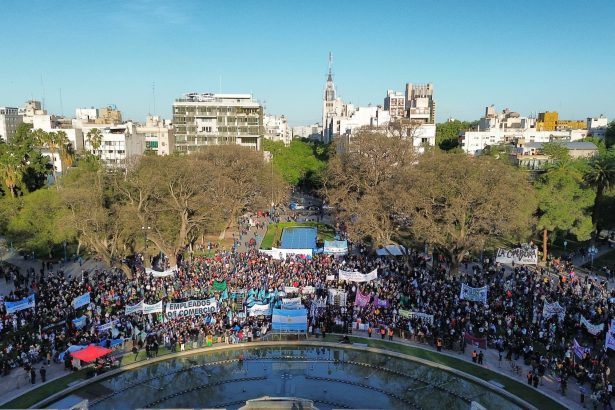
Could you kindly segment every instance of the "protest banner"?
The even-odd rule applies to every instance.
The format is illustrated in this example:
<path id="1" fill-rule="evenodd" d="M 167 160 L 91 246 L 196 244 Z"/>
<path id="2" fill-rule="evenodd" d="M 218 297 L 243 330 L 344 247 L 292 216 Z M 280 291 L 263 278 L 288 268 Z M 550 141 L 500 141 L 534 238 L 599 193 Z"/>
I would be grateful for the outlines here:
<path id="1" fill-rule="evenodd" d="M 373 304 L 378 307 L 382 307 L 387 308 L 389 307 L 389 303 L 388 300 L 379 298 L 377 295 L 374 299 Z"/>
<path id="2" fill-rule="evenodd" d="M 171 276 L 175 275 L 177 270 L 177 266 L 176 266 L 163 271 L 158 271 L 153 269 L 147 268 L 145 269 L 146 273 L 151 275 L 154 277 L 164 277 Z"/>
<path id="3" fill-rule="evenodd" d="M 615 319 L 612 319 L 610 323 L 609 329 L 606 333 L 605 344 L 605 348 L 615 350 Z"/>
<path id="4" fill-rule="evenodd" d="M 303 331 L 307 331 L 307 309 L 286 310 L 278 309 L 273 309 L 272 318 L 272 329 L 275 331 L 285 331 L 289 332 L 296 331 L 296 332 Z"/>
<path id="5" fill-rule="evenodd" d="M 548 320 L 550 318 L 555 315 L 557 315 L 560 322 L 564 320 L 565 313 L 566 309 L 559 304 L 558 302 L 550 303 L 545 302 L 543 309 L 543 318 Z"/>
<path id="6" fill-rule="evenodd" d="M 356 283 L 366 282 L 377 279 L 377 268 L 372 271 L 366 274 L 356 271 L 347 271 L 340 269 L 339 272 L 339 280 L 344 280 L 352 282 L 358 282 Z"/>
<path id="7" fill-rule="evenodd" d="M 268 304 L 260 305 L 262 304 L 256 304 L 249 308 L 248 311 L 248 315 L 251 316 L 271 316 L 272 314 L 272 309 L 270 305 Z"/>
<path id="8" fill-rule="evenodd" d="M 340 256 L 347 255 L 348 253 L 348 243 L 346 240 L 340 241 L 328 241 L 324 241 L 323 253 L 328 254 Z"/>
<path id="9" fill-rule="evenodd" d="M 138 313 L 142 312 L 143 308 L 143 301 L 140 302 L 134 305 L 128 306 L 130 305 L 125 306 L 125 315 L 129 315 L 131 314 Z"/>
<path id="10" fill-rule="evenodd" d="M 591 324 L 582 314 L 581 317 L 580 323 L 585 326 L 587 330 L 590 334 L 595 335 L 599 333 L 604 330 L 604 324 L 602 323 L 598 325 Z"/>
<path id="11" fill-rule="evenodd" d="M 90 303 L 90 293 L 88 292 L 73 299 L 72 304 L 72 306 L 76 309 L 77 309 L 81 307 Z"/>
<path id="12" fill-rule="evenodd" d="M 577 357 L 582 358 L 584 357 L 585 353 L 591 353 L 591 348 L 582 346 L 577 342 L 576 337 L 573 341 L 573 348 L 574 352 Z"/>
<path id="13" fill-rule="evenodd" d="M 298 287 L 290 286 L 286 286 L 284 287 L 284 291 L 286 294 L 293 293 L 299 293 L 299 289 Z"/>
<path id="14" fill-rule="evenodd" d="M 119 320 L 116 319 L 108 323 L 98 326 L 97 329 L 98 332 L 102 332 L 108 330 L 112 328 L 118 323 L 119 323 Z"/>
<path id="15" fill-rule="evenodd" d="M 301 304 L 301 300 L 300 296 L 295 298 L 282 298 L 281 309 L 299 309 L 303 308 L 303 305 Z"/>
<path id="16" fill-rule="evenodd" d="M 10 314 L 23 310 L 31 308 L 35 308 L 35 294 L 31 294 L 24 298 L 18 301 L 6 301 L 4 302 L 7 313 Z"/>
<path id="17" fill-rule="evenodd" d="M 327 298 L 323 297 L 318 298 L 318 297 L 312 301 L 312 305 L 316 307 L 314 308 L 326 308 L 327 302 Z"/>
<path id="18" fill-rule="evenodd" d="M 328 281 L 332 281 L 336 279 L 335 276 L 336 275 L 326 275 L 326 280 Z"/>
<path id="19" fill-rule="evenodd" d="M 214 297 L 203 300 L 192 300 L 184 302 L 172 303 L 167 303 L 165 307 L 166 315 L 167 319 L 172 319 L 180 317 L 184 317 L 204 315 L 210 313 L 218 312 L 218 303 Z"/>
<path id="20" fill-rule="evenodd" d="M 304 286 L 301 291 L 302 294 L 311 294 L 315 293 L 316 290 L 314 286 Z"/>
<path id="21" fill-rule="evenodd" d="M 364 307 L 369 303 L 370 299 L 370 295 L 368 294 L 362 294 L 358 288 L 356 291 L 354 306 Z"/>
<path id="22" fill-rule="evenodd" d="M 523 244 L 522 247 L 508 250 L 506 249 L 497 249 L 496 260 L 497 263 L 508 264 L 533 265 L 537 265 L 538 261 L 538 249 L 528 244 Z"/>
<path id="23" fill-rule="evenodd" d="M 464 338 L 467 343 L 478 348 L 485 349 L 487 348 L 487 338 L 481 338 L 475 337 L 466 332 L 464 332 Z"/>
<path id="24" fill-rule="evenodd" d="M 398 312 L 399 316 L 405 318 L 416 318 L 424 322 L 426 322 L 433 325 L 434 315 L 424 313 L 420 312 L 417 312 L 401 309 Z"/>
<path id="25" fill-rule="evenodd" d="M 488 287 L 486 286 L 479 288 L 473 288 L 463 283 L 462 286 L 459 298 L 472 301 L 476 301 L 486 303 L 487 301 L 487 297 Z"/>
<path id="26" fill-rule="evenodd" d="M 347 294 L 344 290 L 338 289 L 330 289 L 332 288 L 328 289 L 328 303 L 329 305 L 333 305 L 346 306 Z"/>
<path id="27" fill-rule="evenodd" d="M 162 300 L 160 301 L 151 305 L 143 303 L 143 307 L 142 312 L 144 314 L 159 313 L 163 311 Z"/>

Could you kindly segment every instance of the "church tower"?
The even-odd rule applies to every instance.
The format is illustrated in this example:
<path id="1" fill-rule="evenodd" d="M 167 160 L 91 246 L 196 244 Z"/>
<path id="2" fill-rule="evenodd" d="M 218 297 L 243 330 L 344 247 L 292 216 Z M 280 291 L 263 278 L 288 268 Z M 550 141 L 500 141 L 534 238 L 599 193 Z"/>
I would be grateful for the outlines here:
<path id="1" fill-rule="evenodd" d="M 336 89 L 333 81 L 332 66 L 332 54 L 330 51 L 329 53 L 328 74 L 325 88 L 323 96 L 322 127 L 323 125 L 322 138 L 323 142 L 327 143 L 331 141 L 332 134 L 333 130 L 332 117 L 337 114 L 336 111 L 337 104 Z"/>

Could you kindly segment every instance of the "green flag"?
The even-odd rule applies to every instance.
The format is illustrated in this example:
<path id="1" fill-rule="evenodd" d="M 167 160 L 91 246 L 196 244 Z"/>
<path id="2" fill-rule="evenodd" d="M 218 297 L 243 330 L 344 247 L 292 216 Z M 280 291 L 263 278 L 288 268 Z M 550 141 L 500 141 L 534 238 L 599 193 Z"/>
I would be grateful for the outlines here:
<path id="1" fill-rule="evenodd" d="M 223 291 L 227 289 L 227 286 L 226 281 L 221 282 L 215 281 L 214 280 L 213 287 L 214 291 L 219 292 Z"/>

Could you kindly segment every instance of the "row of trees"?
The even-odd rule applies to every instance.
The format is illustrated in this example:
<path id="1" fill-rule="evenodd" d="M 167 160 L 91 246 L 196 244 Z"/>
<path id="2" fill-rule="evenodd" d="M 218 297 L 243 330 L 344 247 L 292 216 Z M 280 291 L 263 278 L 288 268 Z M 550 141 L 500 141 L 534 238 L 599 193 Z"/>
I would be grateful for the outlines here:
<path id="1" fill-rule="evenodd" d="M 282 142 L 276 142 L 269 140 L 263 140 L 263 150 L 272 153 L 272 165 L 288 184 L 295 186 L 301 186 L 307 189 L 313 189 L 320 186 L 322 174 L 326 168 L 329 155 L 330 146 L 321 143 L 316 141 L 310 141 L 306 139 L 293 139 L 288 147 Z"/>
<path id="2" fill-rule="evenodd" d="M 536 177 L 492 156 L 470 157 L 464 154 L 446 153 L 436 148 L 417 156 L 409 140 L 388 136 L 382 132 L 366 129 L 354 136 L 348 151 L 331 159 L 324 177 L 322 192 L 329 202 L 336 205 L 352 239 L 369 241 L 375 246 L 383 246 L 406 238 L 430 244 L 448 256 L 454 266 L 458 265 L 467 252 L 480 250 L 494 243 L 494 239 L 515 242 L 530 240 L 538 231 L 543 235 L 543 250 L 546 259 L 549 234 L 565 232 L 573 234 L 580 240 L 587 240 L 597 228 L 598 211 L 603 194 L 615 181 L 615 153 L 605 150 L 598 156 L 590 160 L 573 160 L 566 156 L 552 164 L 546 171 Z"/>
<path id="3" fill-rule="evenodd" d="M 78 249 L 87 248 L 110 264 L 143 249 L 143 227 L 148 227 L 147 240 L 172 260 L 207 235 L 218 235 L 234 223 L 243 212 L 267 208 L 272 199 L 277 203 L 285 201 L 288 189 L 282 178 L 263 161 L 262 154 L 237 146 L 206 147 L 202 152 L 187 156 L 142 156 L 124 170 L 108 171 L 95 156 L 84 157 L 62 180 L 60 189 L 43 189 L 17 198 L 5 197 L 0 202 L 0 227 L 7 237 L 18 247 L 34 251 L 45 256 L 64 241 L 77 243 Z"/>

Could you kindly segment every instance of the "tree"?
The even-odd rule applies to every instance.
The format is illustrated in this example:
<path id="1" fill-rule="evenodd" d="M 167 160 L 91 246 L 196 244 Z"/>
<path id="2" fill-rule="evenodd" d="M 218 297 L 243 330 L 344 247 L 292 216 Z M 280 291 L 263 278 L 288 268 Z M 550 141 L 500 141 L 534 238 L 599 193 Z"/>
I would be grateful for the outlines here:
<path id="1" fill-rule="evenodd" d="M 564 145 L 560 143 L 554 142 L 550 142 L 543 144 L 542 149 L 543 154 L 549 156 L 552 162 L 558 162 L 569 161 L 571 158 L 568 148 Z"/>
<path id="2" fill-rule="evenodd" d="M 451 150 L 458 146 L 458 142 L 460 133 L 471 128 L 476 123 L 464 121 L 455 120 L 453 121 L 449 121 L 442 123 L 436 124 L 436 145 L 443 150 Z"/>
<path id="3" fill-rule="evenodd" d="M 591 217 L 587 210 L 593 206 L 596 195 L 594 191 L 583 182 L 582 172 L 575 172 L 571 167 L 554 167 L 545 172 L 536 182 L 538 194 L 538 228 L 543 232 L 543 260 L 547 261 L 549 234 L 555 231 L 569 231 L 579 240 L 586 240 L 590 238 L 593 227 Z"/>
<path id="4" fill-rule="evenodd" d="M 287 148 L 282 142 L 276 142 L 268 140 L 263 140 L 263 150 L 271 152 L 273 157 L 273 166 L 283 177 L 288 184 L 295 186 L 302 185 L 311 188 L 318 188 L 320 185 L 320 180 L 322 173 L 325 169 L 328 158 L 328 146 L 318 142 L 305 140 L 293 139 Z"/>
<path id="5" fill-rule="evenodd" d="M 611 121 L 608 125 L 605 134 L 605 143 L 607 148 L 612 148 L 615 144 L 615 121 Z"/>
<path id="6" fill-rule="evenodd" d="M 72 144 L 64 132 L 58 132 L 59 154 L 62 166 L 62 170 L 63 174 L 67 174 L 69 169 L 71 168 L 74 162 L 75 158 L 75 153 Z"/>
<path id="7" fill-rule="evenodd" d="M 89 144 L 90 144 L 92 148 L 93 154 L 97 156 L 99 155 L 98 151 L 102 144 L 102 135 L 101 131 L 97 128 L 92 128 L 86 135 L 86 139 Z"/>
<path id="8" fill-rule="evenodd" d="M 392 209 L 392 201 L 406 187 L 393 183 L 397 174 L 407 172 L 416 160 L 416 153 L 411 140 L 397 136 L 390 136 L 382 129 L 364 128 L 359 130 L 350 138 L 347 150 L 331 159 L 323 178 L 323 185 L 321 192 L 328 202 L 338 208 L 338 219 L 345 223 L 350 238 L 356 241 L 369 241 L 374 246 L 383 246 L 394 242 L 402 225 Z"/>
<path id="9" fill-rule="evenodd" d="M 41 129 L 38 129 L 33 132 L 35 140 L 37 141 L 39 146 L 47 148 L 50 154 L 51 170 L 53 176 L 54 184 L 56 185 L 56 189 L 59 189 L 59 186 L 57 182 L 56 169 L 55 162 L 56 154 L 64 142 L 67 138 L 65 131 L 53 132 L 47 132 Z"/>
<path id="10" fill-rule="evenodd" d="M 420 157 L 419 162 L 409 173 L 400 176 L 396 184 L 405 187 L 397 197 L 393 208 L 408 221 L 410 231 L 416 239 L 430 243 L 450 258 L 452 271 L 456 271 L 466 252 L 482 250 L 485 245 L 495 237 L 500 237 L 520 239 L 529 234 L 529 229 L 532 225 L 532 214 L 536 208 L 535 195 L 526 174 L 507 164 L 490 157 L 471 157 L 461 154 L 450 154 L 434 151 Z"/>
<path id="11" fill-rule="evenodd" d="M 608 151 L 590 159 L 584 176 L 584 180 L 586 184 L 594 188 L 596 193 L 592 214 L 592 224 L 596 233 L 600 232 L 598 225 L 599 217 L 599 211 L 604 199 L 604 195 L 605 189 L 608 189 L 615 184 L 615 151 Z"/>

